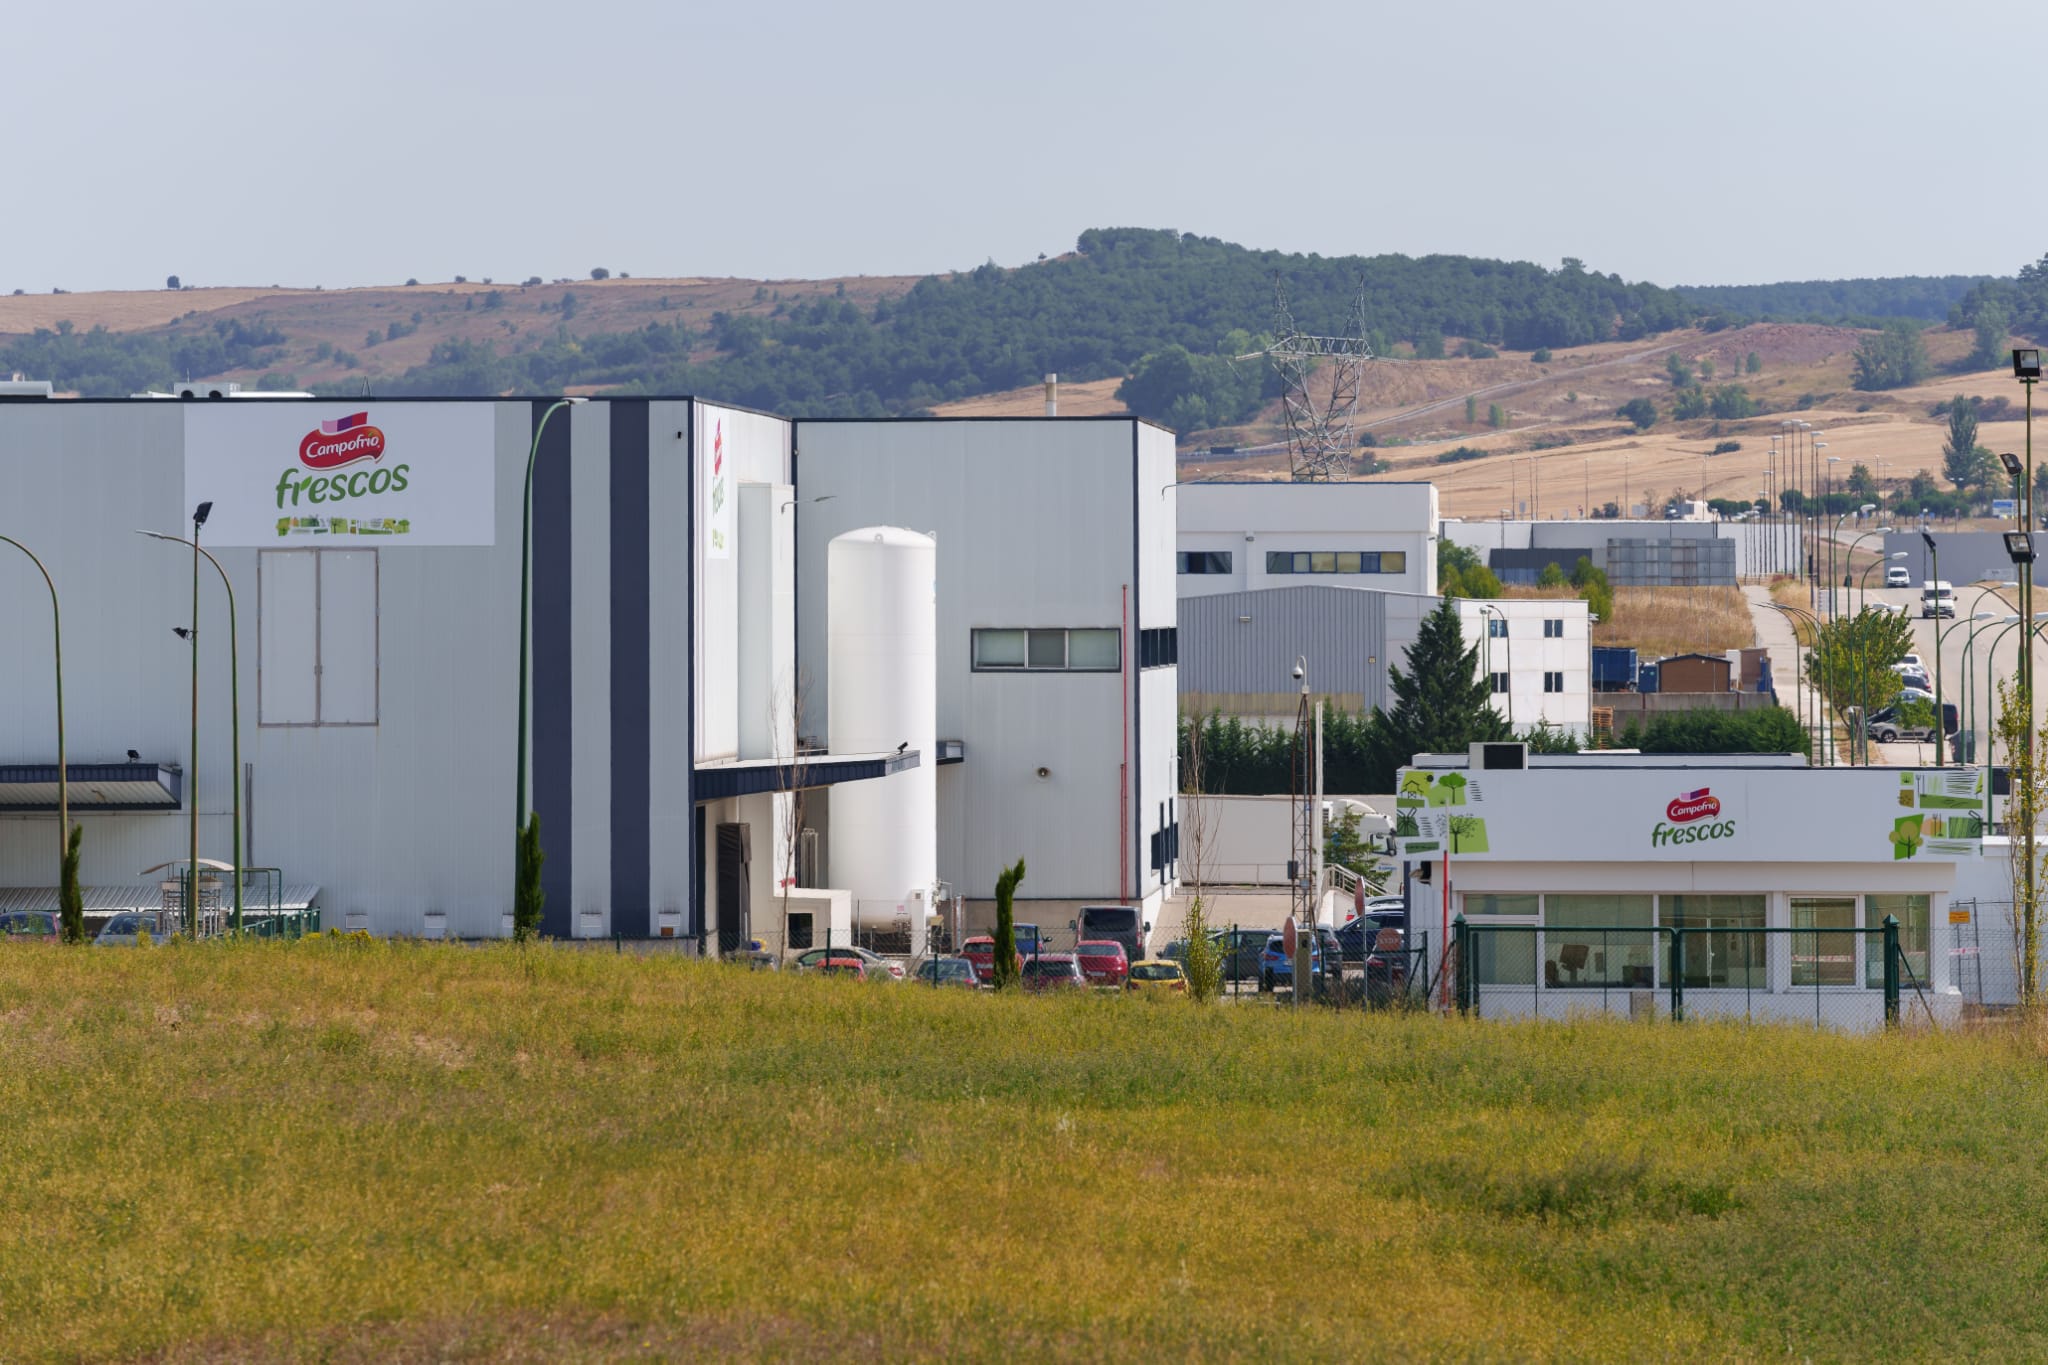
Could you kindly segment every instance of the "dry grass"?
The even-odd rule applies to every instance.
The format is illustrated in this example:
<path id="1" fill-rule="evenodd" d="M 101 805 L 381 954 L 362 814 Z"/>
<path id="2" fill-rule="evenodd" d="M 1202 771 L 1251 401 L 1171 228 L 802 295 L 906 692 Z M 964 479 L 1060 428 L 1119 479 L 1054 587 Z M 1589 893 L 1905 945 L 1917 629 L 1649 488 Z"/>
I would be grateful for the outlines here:
<path id="1" fill-rule="evenodd" d="M 1615 619 L 1594 626 L 1594 644 L 1634 646 L 1644 657 L 1654 658 L 1689 652 L 1718 653 L 1756 644 L 1754 626 L 1746 599 L 1737 587 L 1667 588 L 1625 587 L 1614 589 Z"/>
<path id="2" fill-rule="evenodd" d="M 2037 1136 L 2048 1120 L 2040 1040 L 2009 1033 L 1851 1038 L 1764 1027 L 1587 1022 L 1522 1025 L 1093 998 L 1011 998 L 757 975 L 664 956 L 318 941 L 291 945 L 0 952 L 0 1358 L 640 1359 L 706 1355 L 816 1359 L 1202 1357 L 1563 1359 L 1868 1355 L 2038 1357 L 2048 1346 L 2037 1221 L 2014 1212 L 2048 1206 Z"/>

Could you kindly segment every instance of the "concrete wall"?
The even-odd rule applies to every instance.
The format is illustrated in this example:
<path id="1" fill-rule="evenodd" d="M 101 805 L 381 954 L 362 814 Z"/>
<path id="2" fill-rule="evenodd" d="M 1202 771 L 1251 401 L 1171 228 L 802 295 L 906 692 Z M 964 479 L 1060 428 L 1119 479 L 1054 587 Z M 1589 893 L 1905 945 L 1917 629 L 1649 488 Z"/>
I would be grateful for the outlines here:
<path id="1" fill-rule="evenodd" d="M 2001 533 L 1986 531 L 1954 532 L 1931 532 L 1937 550 L 1930 556 L 1919 529 L 1892 532 L 1884 537 L 1884 555 L 1903 551 L 1908 557 L 1901 562 L 1909 571 L 1916 589 L 1923 581 L 1937 577 L 1959 586 L 1970 583 L 2007 581 L 2015 578 L 2015 567 L 2005 549 Z M 1880 571 L 1872 573 L 1875 581 Z"/>

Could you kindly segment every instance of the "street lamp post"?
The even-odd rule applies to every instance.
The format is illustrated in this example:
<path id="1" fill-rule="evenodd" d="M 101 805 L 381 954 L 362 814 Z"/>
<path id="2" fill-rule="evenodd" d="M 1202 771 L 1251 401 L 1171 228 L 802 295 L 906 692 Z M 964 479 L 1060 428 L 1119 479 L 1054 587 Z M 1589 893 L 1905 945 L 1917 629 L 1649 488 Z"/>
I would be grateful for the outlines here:
<path id="1" fill-rule="evenodd" d="M 187 637 L 191 655 L 191 718 L 187 776 L 189 855 L 184 902 L 189 937 L 198 938 L 198 895 L 199 891 L 197 826 L 199 795 L 197 768 L 199 665 L 199 568 L 201 551 L 198 544 L 200 531 L 210 514 L 212 503 L 206 500 L 198 505 L 192 516 L 193 533 L 190 543 L 194 551 L 192 563 L 192 610 Z"/>
<path id="2" fill-rule="evenodd" d="M 549 421 L 561 409 L 587 402 L 584 397 L 564 397 L 548 407 L 535 427 L 525 471 L 522 522 L 516 760 L 515 795 L 515 893 L 517 887 L 518 839 L 528 823 L 529 661 L 532 512 L 534 474 L 539 446 Z"/>
<path id="3" fill-rule="evenodd" d="M 1818 642 L 1818 619 L 1803 609 L 1765 600 L 1763 605 L 1786 616 L 1792 625 L 1794 637 L 1795 681 L 1795 709 L 1803 730 L 1807 728 L 1810 708 L 1812 714 L 1816 752 L 1812 757 L 1822 759 L 1820 766 L 1826 766 L 1827 746 L 1821 742 L 1818 732 L 1821 710 L 1825 702 L 1818 694 L 1809 702 L 1803 682 L 1803 650 L 1798 640 L 1797 624 L 1803 620 L 1815 629 L 1816 646 Z M 1816 659 L 1824 665 L 1824 660 L 1816 649 Z"/>
<path id="4" fill-rule="evenodd" d="M 242 766 L 239 743 L 240 732 L 238 638 L 236 603 L 231 582 L 224 569 L 215 557 L 198 546 L 196 536 L 191 540 L 159 532 L 138 530 L 136 534 L 160 541 L 189 546 L 215 568 L 225 590 L 230 624 L 230 672 L 233 850 L 234 866 L 233 879 L 232 930 L 239 936 L 243 927 L 243 853 Z M 190 795 L 196 818 L 197 788 L 193 785 Z M 193 889 L 196 895 L 197 876 L 195 852 Z M 195 625 L 193 636 L 195 652 L 197 633 Z M 194 746 L 196 750 L 196 717 Z"/>
<path id="5" fill-rule="evenodd" d="M 1936 639 L 1935 656 L 1935 766 L 1944 766 L 1944 727 L 1941 706 L 1943 693 L 1942 686 L 1942 663 L 1940 645 L 1940 627 L 1941 597 L 1939 592 L 1938 547 L 1932 535 L 1923 527 L 1921 534 L 1930 560 L 1930 577 L 1934 618 L 1934 631 Z"/>
<path id="6" fill-rule="evenodd" d="M 2015 348 L 2012 352 L 2015 377 L 2022 383 L 2025 395 L 2025 455 L 2019 509 L 2022 532 L 2029 535 L 2037 524 L 2033 508 L 2033 471 L 2031 434 L 2032 392 L 2041 375 L 2041 354 L 2038 348 Z M 2026 742 L 2028 759 L 2033 759 L 2035 742 L 2035 710 L 2032 661 L 2034 638 L 2031 628 L 2023 639 L 2019 665 L 2026 712 Z M 2023 834 L 2025 870 L 2023 892 L 2029 913 L 2036 905 L 2036 857 L 2034 821 L 2028 819 Z M 2018 564 L 2020 583 L 2020 614 L 2030 622 L 2033 618 L 2032 593 L 2033 574 L 2030 554 L 2027 562 Z"/>
<path id="7" fill-rule="evenodd" d="M 1852 515 L 1861 517 L 1875 510 L 1874 505 L 1865 503 L 1852 512 L 1846 510 L 1836 518 L 1829 542 L 1829 574 L 1828 614 L 1831 620 L 1839 615 L 1836 597 L 1835 552 L 1842 523 Z M 1885 532 L 1890 528 L 1875 528 L 1854 538 L 1842 557 L 1842 588 L 1849 587 L 1849 564 L 1855 548 L 1861 540 L 1871 535 Z"/>
<path id="8" fill-rule="evenodd" d="M 68 860 L 69 825 L 68 814 L 68 779 L 64 719 L 61 641 L 61 616 L 58 599 L 52 578 L 40 558 L 19 541 L 0 534 L 0 541 L 14 546 L 29 558 L 43 577 L 50 594 L 53 618 L 53 649 L 55 664 L 55 682 L 57 757 L 57 782 L 59 813 L 59 856 L 60 922 L 65 908 L 62 903 L 63 892 L 66 888 L 65 865 Z"/>
<path id="9" fill-rule="evenodd" d="M 1511 644 L 1506 616 L 1500 609 L 1489 604 L 1478 608 L 1483 618 L 1490 614 L 1502 623 L 1501 637 L 1504 642 L 1504 667 L 1507 684 L 1505 691 L 1506 701 L 1506 717 L 1511 731 L 1513 724 L 1512 665 Z M 1485 654 L 1489 692 L 1492 686 L 1492 673 L 1490 663 L 1490 642 L 1493 637 L 1489 624 L 1486 640 Z"/>
<path id="10" fill-rule="evenodd" d="M 1989 729 L 1986 714 L 1974 710 L 1973 649 L 1981 626 L 1973 624 L 1966 636 L 1966 642 L 1962 657 L 1964 695 L 1962 705 L 1961 728 L 1975 736 Z M 2016 612 L 1996 617 L 1988 612 L 1973 617 L 1973 621 L 1993 621 L 2008 625 L 2021 619 Z M 1988 752 L 1990 746 L 1978 740 L 1978 750 Z M 1992 666 L 1987 649 L 1986 669 L 1988 677 Z"/>

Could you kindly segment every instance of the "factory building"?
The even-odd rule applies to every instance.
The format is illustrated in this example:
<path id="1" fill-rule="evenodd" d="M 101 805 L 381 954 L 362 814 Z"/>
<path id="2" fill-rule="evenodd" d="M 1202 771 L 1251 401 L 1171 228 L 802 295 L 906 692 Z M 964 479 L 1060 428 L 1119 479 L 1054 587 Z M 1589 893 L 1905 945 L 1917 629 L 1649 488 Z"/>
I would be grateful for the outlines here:
<path id="1" fill-rule="evenodd" d="M 1083 904 L 1138 904 L 1151 922 L 1174 879 L 1178 835 L 1174 443 L 1172 433 L 1132 418 L 800 421 L 796 426 L 798 635 L 805 740 L 839 750 L 846 679 L 822 647 L 841 610 L 827 547 L 855 528 L 883 521 L 930 535 L 935 542 L 938 879 L 968 902 L 968 927 L 985 922 L 997 874 L 1020 859 L 1026 863 L 1019 916 L 1061 933 Z"/>
<path id="2" fill-rule="evenodd" d="M 522 527 L 529 451 L 533 459 L 529 792 L 542 824 L 547 935 L 702 938 L 714 946 L 781 936 L 785 885 L 812 891 L 791 937 L 846 927 L 864 904 L 914 916 L 936 890 L 930 705 L 931 545 L 900 529 L 886 504 L 834 531 L 860 531 L 853 549 L 815 544 L 819 564 L 845 557 L 846 592 L 815 579 L 816 650 L 843 652 L 832 727 L 859 749 L 796 748 L 797 505 L 789 421 L 693 400 L 200 400 L 0 402 L 0 528 L 40 556 L 61 599 L 70 815 L 85 828 L 82 875 L 99 909 L 154 908 L 164 864 L 184 861 L 195 807 L 200 859 L 229 860 L 234 842 L 233 694 L 239 692 L 242 858 L 320 906 L 328 925 L 392 933 L 489 938 L 509 931 L 517 799 Z M 0 892 L 16 907 L 56 898 L 55 698 L 50 597 L 30 560 L 0 543 Z M 235 590 L 233 627 L 219 575 L 181 546 L 135 533 L 190 536 L 198 505 L 211 504 L 199 537 Z M 1098 752 L 1062 761 L 1067 782 L 1111 786 L 1119 764 Z M 862 850 L 836 857 L 819 837 L 835 797 Z M 189 638 L 198 629 L 196 722 Z M 1087 833 L 1066 828 L 1051 845 L 1085 844 Z M 796 820 L 796 786 L 818 823 Z"/>

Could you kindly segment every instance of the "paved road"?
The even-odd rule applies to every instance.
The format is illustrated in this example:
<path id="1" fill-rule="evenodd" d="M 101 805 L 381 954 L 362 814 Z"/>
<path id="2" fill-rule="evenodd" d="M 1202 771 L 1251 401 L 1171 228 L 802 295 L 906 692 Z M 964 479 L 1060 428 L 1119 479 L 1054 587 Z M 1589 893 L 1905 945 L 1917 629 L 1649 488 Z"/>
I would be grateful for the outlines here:
<path id="1" fill-rule="evenodd" d="M 1976 733 L 1976 752 L 1980 759 L 1991 749 L 1990 721 L 1986 706 L 1987 661 L 1993 681 L 2009 678 L 2017 673 L 2021 633 L 2015 624 L 2009 630 L 2002 618 L 2016 613 L 2016 592 L 1973 585 L 1957 587 L 1958 619 L 1937 622 L 1919 617 L 1920 590 L 1917 584 L 1909 588 L 1870 588 L 1866 598 L 1871 605 L 1883 604 L 1908 614 L 1915 647 L 1932 676 L 1936 671 L 1936 627 L 1941 635 L 1939 690 L 1944 698 L 1962 707 L 1965 728 Z M 1774 673 L 1781 680 L 1791 680 L 1791 633 L 1784 616 L 1755 605 L 1768 596 L 1761 588 L 1746 588 L 1758 626 L 1760 643 L 1771 649 Z M 1930 764 L 1935 760 L 1933 743 L 1872 744 L 1871 762 L 1905 766 Z M 2048 687 L 2037 685 L 2037 729 L 2048 712 Z M 1845 616 L 1862 605 L 1866 596 L 1859 591 L 1852 597 L 1845 592 L 1839 605 Z M 2036 673 L 2048 660 L 2048 652 L 2036 643 Z M 1837 758 L 1846 758 L 1846 732 L 1837 735 Z M 1974 622 L 1971 618 L 1981 612 L 1991 619 Z M 1954 756 L 1944 744 L 1944 756 L 1953 762 Z M 1969 644 L 1974 627 L 1978 643 Z M 2048 604 L 2048 591 L 2037 600 Z"/>

